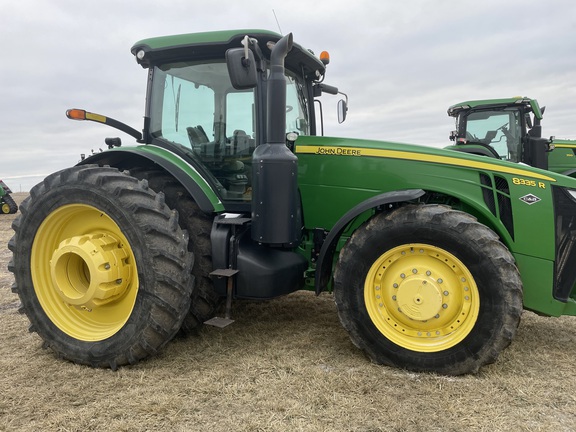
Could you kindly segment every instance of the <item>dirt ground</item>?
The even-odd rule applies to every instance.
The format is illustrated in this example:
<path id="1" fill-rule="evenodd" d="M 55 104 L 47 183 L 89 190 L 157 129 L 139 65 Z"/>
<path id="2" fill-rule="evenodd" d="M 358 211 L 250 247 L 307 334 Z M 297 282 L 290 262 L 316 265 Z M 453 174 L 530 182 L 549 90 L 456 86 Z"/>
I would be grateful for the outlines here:
<path id="1" fill-rule="evenodd" d="M 225 329 L 205 328 L 198 336 L 174 341 L 156 357 L 135 366 L 122 368 L 115 372 L 79 366 L 60 360 L 43 348 L 38 335 L 28 332 L 27 318 L 18 313 L 19 299 L 10 289 L 14 279 L 6 267 L 11 255 L 6 246 L 12 235 L 10 224 L 16 215 L 0 215 L 0 431 L 351 431 L 576 431 L 576 378 L 574 372 L 576 353 L 576 317 L 546 318 L 525 312 L 516 339 L 495 364 L 484 368 L 475 376 L 451 377 L 412 373 L 371 364 L 352 344 L 339 323 L 332 296 L 328 293 L 318 297 L 306 292 L 263 303 L 235 303 L 233 312 L 236 322 Z M 19 202 L 25 194 L 13 194 Z"/>

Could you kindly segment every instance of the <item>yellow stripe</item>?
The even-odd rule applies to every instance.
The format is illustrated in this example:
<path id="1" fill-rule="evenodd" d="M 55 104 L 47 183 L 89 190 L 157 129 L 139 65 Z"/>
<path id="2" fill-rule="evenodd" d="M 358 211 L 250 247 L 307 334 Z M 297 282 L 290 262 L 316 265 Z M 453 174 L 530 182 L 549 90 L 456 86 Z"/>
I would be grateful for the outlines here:
<path id="1" fill-rule="evenodd" d="M 486 162 L 471 161 L 452 157 L 417 153 L 393 150 L 387 150 L 367 148 L 344 147 L 296 145 L 296 153 L 316 154 L 320 151 L 333 151 L 335 155 L 350 155 L 354 157 L 363 156 L 369 156 L 396 159 L 401 159 L 441 164 L 466 167 L 484 170 L 501 172 L 515 175 L 528 177 L 555 182 L 554 178 L 542 174 L 511 167 L 498 165 Z M 324 153 L 321 155 L 332 155 Z M 339 151 L 345 153 L 338 153 Z"/>
<path id="2" fill-rule="evenodd" d="M 102 123 L 106 123 L 107 118 L 104 116 L 97 114 L 86 112 L 86 119 Z"/>
<path id="3" fill-rule="evenodd" d="M 554 147 L 557 148 L 576 148 L 576 143 L 574 144 L 554 144 Z"/>

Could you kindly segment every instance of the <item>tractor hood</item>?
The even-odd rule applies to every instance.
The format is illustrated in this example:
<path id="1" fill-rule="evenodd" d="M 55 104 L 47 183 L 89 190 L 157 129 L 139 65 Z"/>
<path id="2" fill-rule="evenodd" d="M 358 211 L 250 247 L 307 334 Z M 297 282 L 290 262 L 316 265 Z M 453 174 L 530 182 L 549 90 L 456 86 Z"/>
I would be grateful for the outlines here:
<path id="1" fill-rule="evenodd" d="M 436 164 L 467 168 L 477 171 L 481 170 L 531 178 L 546 181 L 563 186 L 576 189 L 576 180 L 552 172 L 513 162 L 445 149 L 401 143 L 343 138 L 301 136 L 297 141 L 295 151 L 298 156 L 306 154 L 315 155 L 365 158 L 383 158 L 392 160 L 415 161 L 431 164 Z"/>

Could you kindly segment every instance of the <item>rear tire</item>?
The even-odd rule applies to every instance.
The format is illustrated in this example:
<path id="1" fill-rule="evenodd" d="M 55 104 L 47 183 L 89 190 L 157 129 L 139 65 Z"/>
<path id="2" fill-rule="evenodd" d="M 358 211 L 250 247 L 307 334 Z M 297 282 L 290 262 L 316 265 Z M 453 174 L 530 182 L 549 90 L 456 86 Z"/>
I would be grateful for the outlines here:
<path id="1" fill-rule="evenodd" d="M 20 297 L 23 311 L 31 321 L 31 327 L 57 355 L 76 363 L 115 369 L 122 365 L 135 363 L 158 352 L 177 332 L 189 308 L 192 255 L 187 252 L 188 234 L 178 226 L 178 214 L 165 206 L 163 194 L 157 194 L 148 188 L 147 184 L 114 169 L 87 165 L 70 168 L 51 175 L 32 189 L 30 196 L 21 206 L 21 214 L 13 223 L 15 235 L 8 244 L 14 255 L 8 269 L 14 273 L 16 283 L 13 289 Z"/>
<path id="2" fill-rule="evenodd" d="M 214 316 L 216 309 L 221 301 L 221 297 L 216 294 L 210 274 L 212 270 L 212 255 L 210 235 L 212 227 L 213 219 L 202 211 L 183 186 L 170 175 L 163 171 L 145 168 L 134 168 L 129 171 L 134 177 L 147 180 L 150 187 L 157 192 L 163 192 L 168 205 L 179 213 L 179 225 L 189 233 L 189 239 L 188 250 L 195 256 L 190 283 L 194 284 L 191 299 L 190 308 L 182 324 L 181 331 L 183 335 L 196 334 L 204 322 Z"/>
<path id="3" fill-rule="evenodd" d="M 335 298 L 341 322 L 348 331 L 354 344 L 363 350 L 374 362 L 417 371 L 424 371 L 455 375 L 477 372 L 481 366 L 495 361 L 500 352 L 510 344 L 519 323 L 522 307 L 522 285 L 513 257 L 495 234 L 468 214 L 437 205 L 413 205 L 400 208 L 388 214 L 378 214 L 355 231 L 341 251 L 334 276 Z"/>

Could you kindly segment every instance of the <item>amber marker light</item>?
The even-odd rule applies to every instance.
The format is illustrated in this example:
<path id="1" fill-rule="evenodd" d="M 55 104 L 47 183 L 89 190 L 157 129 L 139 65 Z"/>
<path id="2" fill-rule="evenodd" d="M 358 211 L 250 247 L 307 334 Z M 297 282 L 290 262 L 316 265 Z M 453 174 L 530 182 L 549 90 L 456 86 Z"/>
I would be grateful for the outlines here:
<path id="1" fill-rule="evenodd" d="M 86 112 L 85 110 L 77 109 L 70 109 L 66 111 L 66 115 L 69 119 L 78 120 L 86 120 Z"/>
<path id="2" fill-rule="evenodd" d="M 328 52 L 326 51 L 322 51 L 320 54 L 320 59 L 324 65 L 325 65 L 329 64 L 330 60 L 330 56 Z"/>

